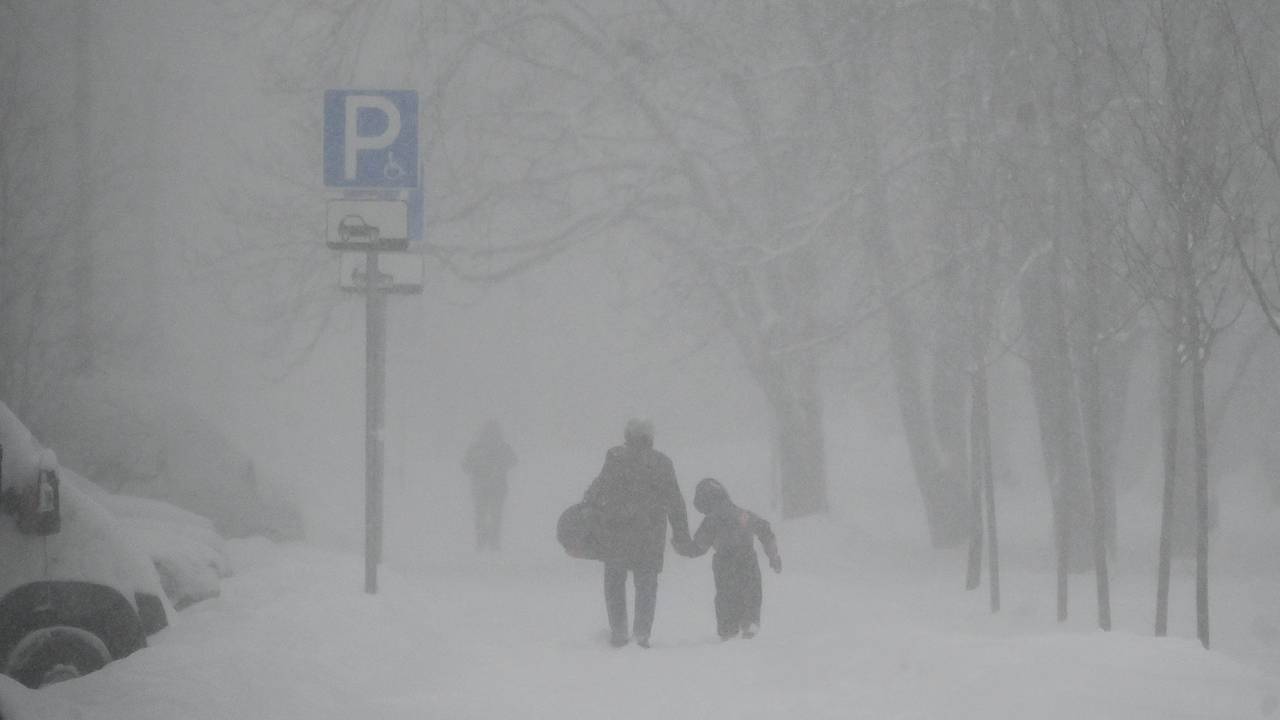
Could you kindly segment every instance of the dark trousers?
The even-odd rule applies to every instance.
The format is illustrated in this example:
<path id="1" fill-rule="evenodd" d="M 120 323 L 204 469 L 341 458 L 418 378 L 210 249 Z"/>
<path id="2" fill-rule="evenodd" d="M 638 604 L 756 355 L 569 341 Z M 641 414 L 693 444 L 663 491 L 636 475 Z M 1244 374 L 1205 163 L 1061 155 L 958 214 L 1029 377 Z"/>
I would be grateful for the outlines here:
<path id="1" fill-rule="evenodd" d="M 616 638 L 627 637 L 628 614 L 626 592 L 627 567 L 622 564 L 606 562 L 604 573 L 604 588 L 606 608 L 612 635 Z M 653 571 L 632 570 L 635 595 L 635 616 L 633 633 L 636 638 L 647 639 L 651 632 L 655 614 L 658 572 Z"/>
<path id="2" fill-rule="evenodd" d="M 481 489 L 473 487 L 473 500 L 475 512 L 475 522 L 476 546 L 479 550 L 490 549 L 495 551 L 500 549 L 500 539 L 503 508 L 506 492 L 506 488 L 485 488 Z"/>
<path id="3" fill-rule="evenodd" d="M 762 600 L 762 582 L 758 559 L 753 549 L 744 551 L 718 552 L 713 556 L 712 564 L 715 584 L 715 606 L 718 632 L 721 637 L 731 637 L 750 625 L 759 623 Z"/>

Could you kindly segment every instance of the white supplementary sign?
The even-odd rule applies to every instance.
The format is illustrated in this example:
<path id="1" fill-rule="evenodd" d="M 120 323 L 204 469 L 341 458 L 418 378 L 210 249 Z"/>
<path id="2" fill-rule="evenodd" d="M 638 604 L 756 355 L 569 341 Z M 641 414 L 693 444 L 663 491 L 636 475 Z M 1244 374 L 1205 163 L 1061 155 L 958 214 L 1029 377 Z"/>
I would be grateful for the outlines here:
<path id="1" fill-rule="evenodd" d="M 425 279 L 425 257 L 415 253 L 381 253 L 378 257 L 378 277 L 374 279 L 373 286 L 376 291 L 394 294 L 418 294 L 424 291 Z M 344 291 L 363 292 L 367 290 L 369 284 L 366 269 L 367 254 L 358 252 L 342 252 L 339 261 L 340 285 Z"/>
<path id="2" fill-rule="evenodd" d="M 402 248 L 408 243 L 408 215 L 407 202 L 401 201 L 366 200 L 331 200 L 326 205 L 327 244 L 334 249 L 355 249 Z"/>

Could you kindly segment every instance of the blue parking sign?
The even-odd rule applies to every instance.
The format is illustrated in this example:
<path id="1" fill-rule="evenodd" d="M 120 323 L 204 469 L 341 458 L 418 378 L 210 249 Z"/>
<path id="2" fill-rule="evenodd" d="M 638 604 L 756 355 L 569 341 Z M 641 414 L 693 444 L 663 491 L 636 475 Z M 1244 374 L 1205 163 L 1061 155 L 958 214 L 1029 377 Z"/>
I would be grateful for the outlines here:
<path id="1" fill-rule="evenodd" d="M 418 188 L 418 98 L 416 90 L 327 90 L 324 99 L 324 177 L 326 186 L 350 188 Z"/>

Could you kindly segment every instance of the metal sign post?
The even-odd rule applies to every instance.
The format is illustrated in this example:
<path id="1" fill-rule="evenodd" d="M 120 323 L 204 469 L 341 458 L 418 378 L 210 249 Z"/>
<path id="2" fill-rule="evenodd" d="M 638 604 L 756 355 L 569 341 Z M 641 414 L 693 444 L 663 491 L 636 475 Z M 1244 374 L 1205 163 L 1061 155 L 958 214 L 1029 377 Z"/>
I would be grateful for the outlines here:
<path id="1" fill-rule="evenodd" d="M 371 594 L 377 593 L 377 568 L 382 558 L 383 462 L 384 454 L 386 321 L 386 295 L 378 289 L 379 275 L 378 251 L 366 252 L 366 277 L 365 294 L 366 316 L 366 493 L 365 592 Z"/>
<path id="2" fill-rule="evenodd" d="M 326 245 L 338 251 L 353 251 L 364 256 L 362 284 L 353 269 L 351 283 L 339 283 L 346 289 L 362 292 L 365 297 L 366 352 L 365 523 L 365 592 L 377 593 L 377 569 L 383 557 L 383 493 L 386 356 L 387 293 L 422 292 L 422 279 L 404 276 L 404 271 L 384 272 L 379 261 L 382 253 L 403 255 L 411 240 L 420 239 L 422 223 L 408 212 L 411 204 L 421 213 L 418 158 L 417 117 L 418 98 L 415 91 L 389 90 L 332 90 L 325 92 L 324 163 L 325 185 L 344 189 L 341 197 L 328 202 Z"/>

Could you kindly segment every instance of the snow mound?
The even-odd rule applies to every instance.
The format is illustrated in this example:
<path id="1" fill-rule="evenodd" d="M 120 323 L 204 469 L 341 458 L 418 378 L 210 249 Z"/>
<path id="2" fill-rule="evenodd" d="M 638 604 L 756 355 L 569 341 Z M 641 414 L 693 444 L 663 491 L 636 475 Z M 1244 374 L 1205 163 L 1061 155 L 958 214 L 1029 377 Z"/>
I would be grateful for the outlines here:
<path id="1" fill-rule="evenodd" d="M 720 641 L 715 636 L 709 562 L 676 560 L 662 575 L 653 649 L 611 649 L 603 640 L 604 621 L 598 564 L 465 558 L 408 575 L 383 567 L 378 595 L 363 594 L 361 557 L 255 539 L 227 543 L 237 573 L 225 581 L 223 595 L 184 612 L 184 622 L 161 632 L 147 648 L 96 673 L 48 688 L 39 695 L 17 692 L 23 707 L 5 719 L 93 717 L 100 720 L 219 720 L 225 718 L 418 718 L 607 717 L 617 720 L 663 718 L 935 718 L 989 720 L 997 718 L 1262 719 L 1276 711 L 1278 679 L 1188 639 L 1156 639 L 1128 633 L 1025 631 L 1003 618 L 979 624 L 953 612 L 960 593 L 930 593 L 932 569 L 852 574 L 842 565 L 823 566 L 813 557 L 807 567 L 766 577 L 764 632 L 753 640 Z M 812 541 L 828 548 L 848 534 L 817 522 L 782 528 L 797 546 Z"/>
<path id="2" fill-rule="evenodd" d="M 37 691 L 29 689 L 7 676 L 0 675 L 0 718 L 7 720 L 71 720 L 87 717 L 70 702 L 42 696 Z"/>
<path id="3" fill-rule="evenodd" d="M 115 515 L 123 529 L 138 547 L 151 557 L 160 576 L 162 587 L 177 610 L 219 594 L 221 580 L 232 573 L 224 541 L 207 518 L 158 500 L 102 493 L 99 500 Z"/>

